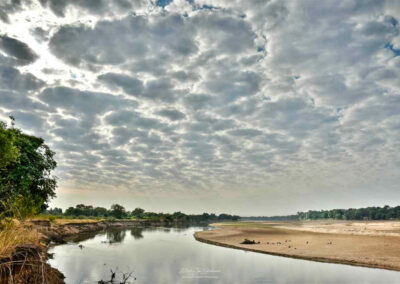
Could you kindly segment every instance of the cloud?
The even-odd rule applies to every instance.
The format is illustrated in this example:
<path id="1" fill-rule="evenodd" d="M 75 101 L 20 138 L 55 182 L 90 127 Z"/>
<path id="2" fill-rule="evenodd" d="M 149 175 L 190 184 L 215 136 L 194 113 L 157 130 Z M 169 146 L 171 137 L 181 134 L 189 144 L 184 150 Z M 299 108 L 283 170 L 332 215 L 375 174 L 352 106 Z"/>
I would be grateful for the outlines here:
<path id="1" fill-rule="evenodd" d="M 251 138 L 255 136 L 261 135 L 262 133 L 261 131 L 254 129 L 237 129 L 229 132 L 230 135 L 235 136 Z"/>
<path id="2" fill-rule="evenodd" d="M 124 99 L 118 96 L 105 93 L 93 92 L 64 87 L 57 87 L 53 88 L 47 88 L 39 95 L 39 99 L 54 109 L 59 108 L 68 111 L 71 115 L 84 117 L 90 115 L 98 115 L 103 114 L 109 110 L 120 107 L 135 107 L 139 104 L 136 101 Z"/>
<path id="3" fill-rule="evenodd" d="M 9 56 L 18 60 L 23 64 L 29 64 L 34 62 L 37 58 L 38 57 L 29 46 L 25 43 L 18 40 L 17 39 L 6 36 L 2 35 L 4 36 L 0 36 L 0 48 Z"/>
<path id="4" fill-rule="evenodd" d="M 65 17 L 66 9 L 73 9 L 78 12 L 99 15 L 121 14 L 122 13 L 130 10 L 139 8 L 147 5 L 149 1 L 138 0 L 133 2 L 125 0 L 111 0 L 113 1 L 100 0 L 96 1 L 88 0 L 41 0 L 42 7 L 49 7 L 53 13 L 60 17 Z"/>
<path id="5" fill-rule="evenodd" d="M 195 203 L 174 204 L 172 200 L 178 196 L 193 200 L 202 199 L 205 206 L 230 195 L 229 208 L 243 208 L 244 202 L 259 204 L 245 210 L 259 214 L 281 213 L 284 204 L 293 210 L 312 209 L 316 206 L 347 206 L 345 201 L 357 198 L 360 206 L 369 205 L 376 196 L 370 192 L 386 189 L 385 195 L 397 201 L 399 192 L 392 190 L 400 182 L 398 149 L 399 143 L 400 50 L 399 7 L 396 1 L 337 1 L 333 2 L 305 1 L 214 0 L 134 1 L 117 0 L 109 1 L 75 0 L 71 1 L 34 0 L 1 6 L 3 27 L 0 45 L 0 117 L 15 113 L 23 130 L 40 133 L 57 153 L 62 188 L 79 188 L 93 193 L 100 188 L 106 192 L 130 192 L 134 198 L 146 196 L 165 198 L 159 210 L 183 206 L 190 211 Z M 326 198 L 330 194 L 338 198 Z"/>
<path id="6" fill-rule="evenodd" d="M 171 121 L 175 121 L 184 119 L 186 116 L 186 115 L 178 110 L 174 109 L 162 109 L 156 113 L 157 115 L 165 117 L 171 120 Z"/>
<path id="7" fill-rule="evenodd" d="M 27 94 L 17 92 L 0 90 L 0 99 L 1 107 L 3 107 L 12 110 L 48 110 L 48 109 L 45 104 L 36 101 L 26 95 Z"/>
<path id="8" fill-rule="evenodd" d="M 23 91 L 21 92 L 27 91 L 36 90 L 40 88 L 40 87 L 44 85 L 43 81 L 38 79 L 30 73 L 26 74 L 21 74 L 19 70 L 15 68 L 6 66 L 0 66 L 0 89 L 6 90 L 19 91 Z"/>
<path id="9" fill-rule="evenodd" d="M 114 87 L 121 87 L 125 92 L 126 93 L 132 95 L 140 95 L 143 91 L 143 85 L 142 81 L 125 75 L 113 73 L 107 73 L 103 75 L 101 75 L 97 78 L 109 86 Z"/>
<path id="10" fill-rule="evenodd" d="M 184 24 L 184 18 L 178 15 L 153 17 L 149 16 L 145 17 L 139 16 L 128 16 L 120 20 L 112 21 L 101 21 L 97 23 L 93 29 L 82 25 L 78 26 L 63 26 L 54 34 L 50 41 L 50 47 L 53 53 L 70 64 L 75 65 L 97 65 L 104 64 L 115 65 L 127 62 L 131 59 L 136 58 L 142 58 L 150 54 L 153 47 L 157 46 L 158 52 L 171 53 L 175 56 L 187 56 L 197 51 L 197 47 L 192 37 L 192 33 L 189 26 Z M 135 37 L 130 36 L 135 33 Z"/>
<path id="11" fill-rule="evenodd" d="M 213 98 L 212 96 L 205 94 L 190 94 L 184 98 L 184 103 L 186 107 L 191 108 L 197 110 L 205 107 L 211 105 Z"/>

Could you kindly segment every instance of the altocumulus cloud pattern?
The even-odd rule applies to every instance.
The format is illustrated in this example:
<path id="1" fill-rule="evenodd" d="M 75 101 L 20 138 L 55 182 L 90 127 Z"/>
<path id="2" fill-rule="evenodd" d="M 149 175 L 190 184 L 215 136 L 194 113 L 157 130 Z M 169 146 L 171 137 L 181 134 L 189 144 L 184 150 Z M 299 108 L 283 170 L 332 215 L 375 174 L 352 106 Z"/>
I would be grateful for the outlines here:
<path id="1" fill-rule="evenodd" d="M 292 200 L 306 204 L 312 199 L 334 197 L 343 204 L 351 197 L 380 200 L 377 193 L 399 199 L 398 186 L 400 179 L 400 54 L 399 1 L 261 1 L 207 0 L 141 1 L 115 0 L 111 1 L 72 0 L 6 1 L 0 5 L 0 117 L 3 121 L 12 113 L 23 130 L 42 136 L 57 153 L 60 188 L 128 190 L 137 195 L 181 196 L 211 199 L 230 195 L 232 200 L 244 198 L 256 206 L 276 206 Z"/>

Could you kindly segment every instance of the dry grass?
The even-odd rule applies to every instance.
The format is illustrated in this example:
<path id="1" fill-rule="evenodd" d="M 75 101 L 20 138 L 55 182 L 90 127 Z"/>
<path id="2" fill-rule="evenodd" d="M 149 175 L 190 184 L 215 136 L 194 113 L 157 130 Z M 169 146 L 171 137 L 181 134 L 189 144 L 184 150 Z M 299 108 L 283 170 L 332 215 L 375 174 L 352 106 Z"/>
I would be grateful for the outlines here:
<path id="1" fill-rule="evenodd" d="M 33 244 L 40 245 L 40 238 L 39 233 L 35 230 L 31 228 L 25 226 L 19 222 L 15 220 L 10 220 L 6 221 L 2 221 L 0 224 L 0 258 L 7 257 L 12 253 L 17 246 L 24 244 Z"/>
<path id="2" fill-rule="evenodd" d="M 31 226 L 26 223 L 21 223 L 16 220 L 2 220 L 0 223 L 0 283 L 30 283 L 34 284 L 38 283 L 53 284 L 63 283 L 63 276 L 56 270 L 50 267 L 47 263 L 47 257 L 43 246 L 40 242 L 40 234 Z M 31 251 L 21 251 L 21 247 L 27 247 L 32 247 Z"/>
<path id="3" fill-rule="evenodd" d="M 54 223 L 60 225 L 72 224 L 87 223 L 99 223 L 97 222 L 102 221 L 102 219 L 58 219 L 54 220 Z"/>
<path id="4" fill-rule="evenodd" d="M 26 221 L 33 221 L 37 220 L 44 221 L 49 221 L 55 224 L 63 225 L 72 223 L 76 224 L 77 223 L 95 223 L 106 219 L 102 218 L 82 218 L 84 219 L 78 218 L 64 217 L 49 215 L 38 215 Z"/>
<path id="5" fill-rule="evenodd" d="M 118 222 L 133 221 L 142 220 L 140 219 L 133 218 L 127 219 L 123 219 L 103 218 L 89 218 L 85 219 L 71 218 L 55 218 L 54 220 L 50 220 L 53 224 L 58 225 L 78 224 L 97 223 L 103 221 L 114 221 Z M 29 221 L 36 220 L 49 220 L 49 218 L 44 216 L 38 216 L 34 218 Z"/>

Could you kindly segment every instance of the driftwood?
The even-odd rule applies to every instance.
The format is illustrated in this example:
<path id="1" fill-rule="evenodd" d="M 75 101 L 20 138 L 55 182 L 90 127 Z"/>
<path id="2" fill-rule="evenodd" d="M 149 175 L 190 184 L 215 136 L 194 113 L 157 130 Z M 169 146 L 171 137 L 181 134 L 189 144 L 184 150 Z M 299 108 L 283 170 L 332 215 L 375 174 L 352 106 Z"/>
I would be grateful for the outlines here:
<path id="1" fill-rule="evenodd" d="M 115 277 L 116 279 L 116 271 L 114 271 L 111 269 L 110 271 L 111 275 L 110 280 L 106 281 L 105 280 L 101 280 L 96 283 L 101 284 L 125 284 L 130 283 L 127 281 L 131 278 L 133 278 L 134 282 L 136 279 L 136 277 L 132 276 L 133 272 L 127 273 L 122 273 L 122 279 L 120 282 L 116 282 Z"/>
<path id="2" fill-rule="evenodd" d="M 243 242 L 240 243 L 243 244 L 258 244 L 261 242 L 257 242 L 253 240 L 246 239 L 245 238 Z"/>

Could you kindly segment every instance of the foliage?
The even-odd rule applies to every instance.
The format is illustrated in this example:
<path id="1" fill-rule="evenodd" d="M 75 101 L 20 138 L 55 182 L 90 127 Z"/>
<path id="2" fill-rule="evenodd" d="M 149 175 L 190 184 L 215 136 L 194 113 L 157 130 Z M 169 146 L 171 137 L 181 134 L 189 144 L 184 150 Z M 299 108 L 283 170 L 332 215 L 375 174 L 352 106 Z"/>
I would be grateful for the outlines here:
<path id="1" fill-rule="evenodd" d="M 35 215 L 39 212 L 40 212 L 40 208 L 41 204 L 37 204 L 34 199 L 32 199 L 29 195 L 27 196 L 23 196 L 20 194 L 14 197 L 10 197 L 4 204 L 6 209 L 0 217 L 2 217 L 2 215 L 7 215 L 12 216 L 20 220 L 24 220 L 29 217 L 31 217 Z"/>
<path id="2" fill-rule="evenodd" d="M 314 210 L 310 210 L 306 212 L 299 212 L 295 215 L 277 216 L 265 217 L 261 216 L 257 217 L 244 217 L 241 219 L 248 220 L 274 220 L 278 221 L 287 220 L 312 220 L 325 219 L 348 220 L 381 220 L 400 219 L 400 206 L 392 207 L 387 205 L 383 207 L 372 207 L 353 209 L 355 208 L 345 209 L 319 210 L 319 211 Z"/>
<path id="3" fill-rule="evenodd" d="M 144 217 L 144 214 L 145 210 L 141 208 L 136 208 L 131 212 L 131 216 L 136 217 L 134 218 L 139 218 L 139 219 Z"/>
<path id="4" fill-rule="evenodd" d="M 88 218 L 86 217 L 96 218 L 100 217 L 105 218 L 114 218 L 118 219 L 127 218 L 132 218 L 143 219 L 151 221 L 193 223 L 217 221 L 237 221 L 240 217 L 235 215 L 223 214 L 218 215 L 205 213 L 197 215 L 188 215 L 179 211 L 172 214 L 166 213 L 147 212 L 141 208 L 137 208 L 130 212 L 126 211 L 124 207 L 118 204 L 113 204 L 109 210 L 102 207 L 94 207 L 90 205 L 79 204 L 74 207 L 70 207 L 63 213 L 61 208 L 48 209 L 44 211 L 43 214 L 54 215 L 61 215 L 66 217 L 70 216 L 76 218 Z"/>
<path id="5" fill-rule="evenodd" d="M 0 148 L 9 149 L 11 146 L 12 151 L 17 152 L 17 156 L 12 159 L 4 158 L 1 163 L 6 166 L 0 167 L 0 212 L 7 212 L 15 213 L 12 208 L 6 206 L 16 206 L 20 212 L 23 204 L 30 207 L 22 215 L 32 212 L 38 208 L 41 210 L 45 209 L 47 203 L 51 198 L 55 197 L 56 179 L 52 173 L 56 166 L 54 158 L 55 153 L 45 144 L 43 139 L 41 138 L 25 134 L 20 130 L 13 127 L 8 129 L 3 122 L 0 131 L 3 134 L 0 143 Z M 10 157 L 10 155 L 5 156 Z"/>
<path id="6" fill-rule="evenodd" d="M 55 208 L 50 209 L 46 210 L 46 213 L 50 215 L 61 215 L 63 214 L 63 210 L 60 208 L 55 207 Z"/>
<path id="7" fill-rule="evenodd" d="M 88 206 L 83 204 L 79 204 L 74 207 L 70 207 L 65 211 L 64 215 L 69 216 L 79 216 L 102 217 L 108 217 L 110 216 L 110 212 L 105 208 L 101 207 L 94 207 L 90 205 Z M 52 214 L 51 209 L 50 210 L 45 213 Z M 62 210 L 61 213 L 62 215 Z"/>
<path id="8" fill-rule="evenodd" d="M 111 210 L 110 215 L 118 219 L 123 219 L 121 218 L 127 217 L 127 214 L 124 207 L 118 204 L 114 204 L 111 206 Z"/>
<path id="9" fill-rule="evenodd" d="M 18 156 L 18 150 L 16 146 L 14 145 L 15 139 L 15 134 L 13 130 L 14 129 L 7 129 L 7 125 L 3 122 L 0 122 L 0 168 L 3 168 L 12 162 L 15 162 Z"/>
<path id="10" fill-rule="evenodd" d="M 245 217 L 241 217 L 241 220 L 246 220 L 269 221 L 289 221 L 298 220 L 300 216 L 296 215 L 284 215 L 282 216 L 257 216 Z"/>
<path id="11" fill-rule="evenodd" d="M 353 209 L 355 208 L 345 209 L 322 210 L 318 211 L 310 210 L 306 212 L 298 212 L 298 218 L 304 220 L 330 219 L 349 220 L 379 220 L 400 219 L 400 206 L 392 207 L 387 205 L 383 207 L 372 207 Z"/>

